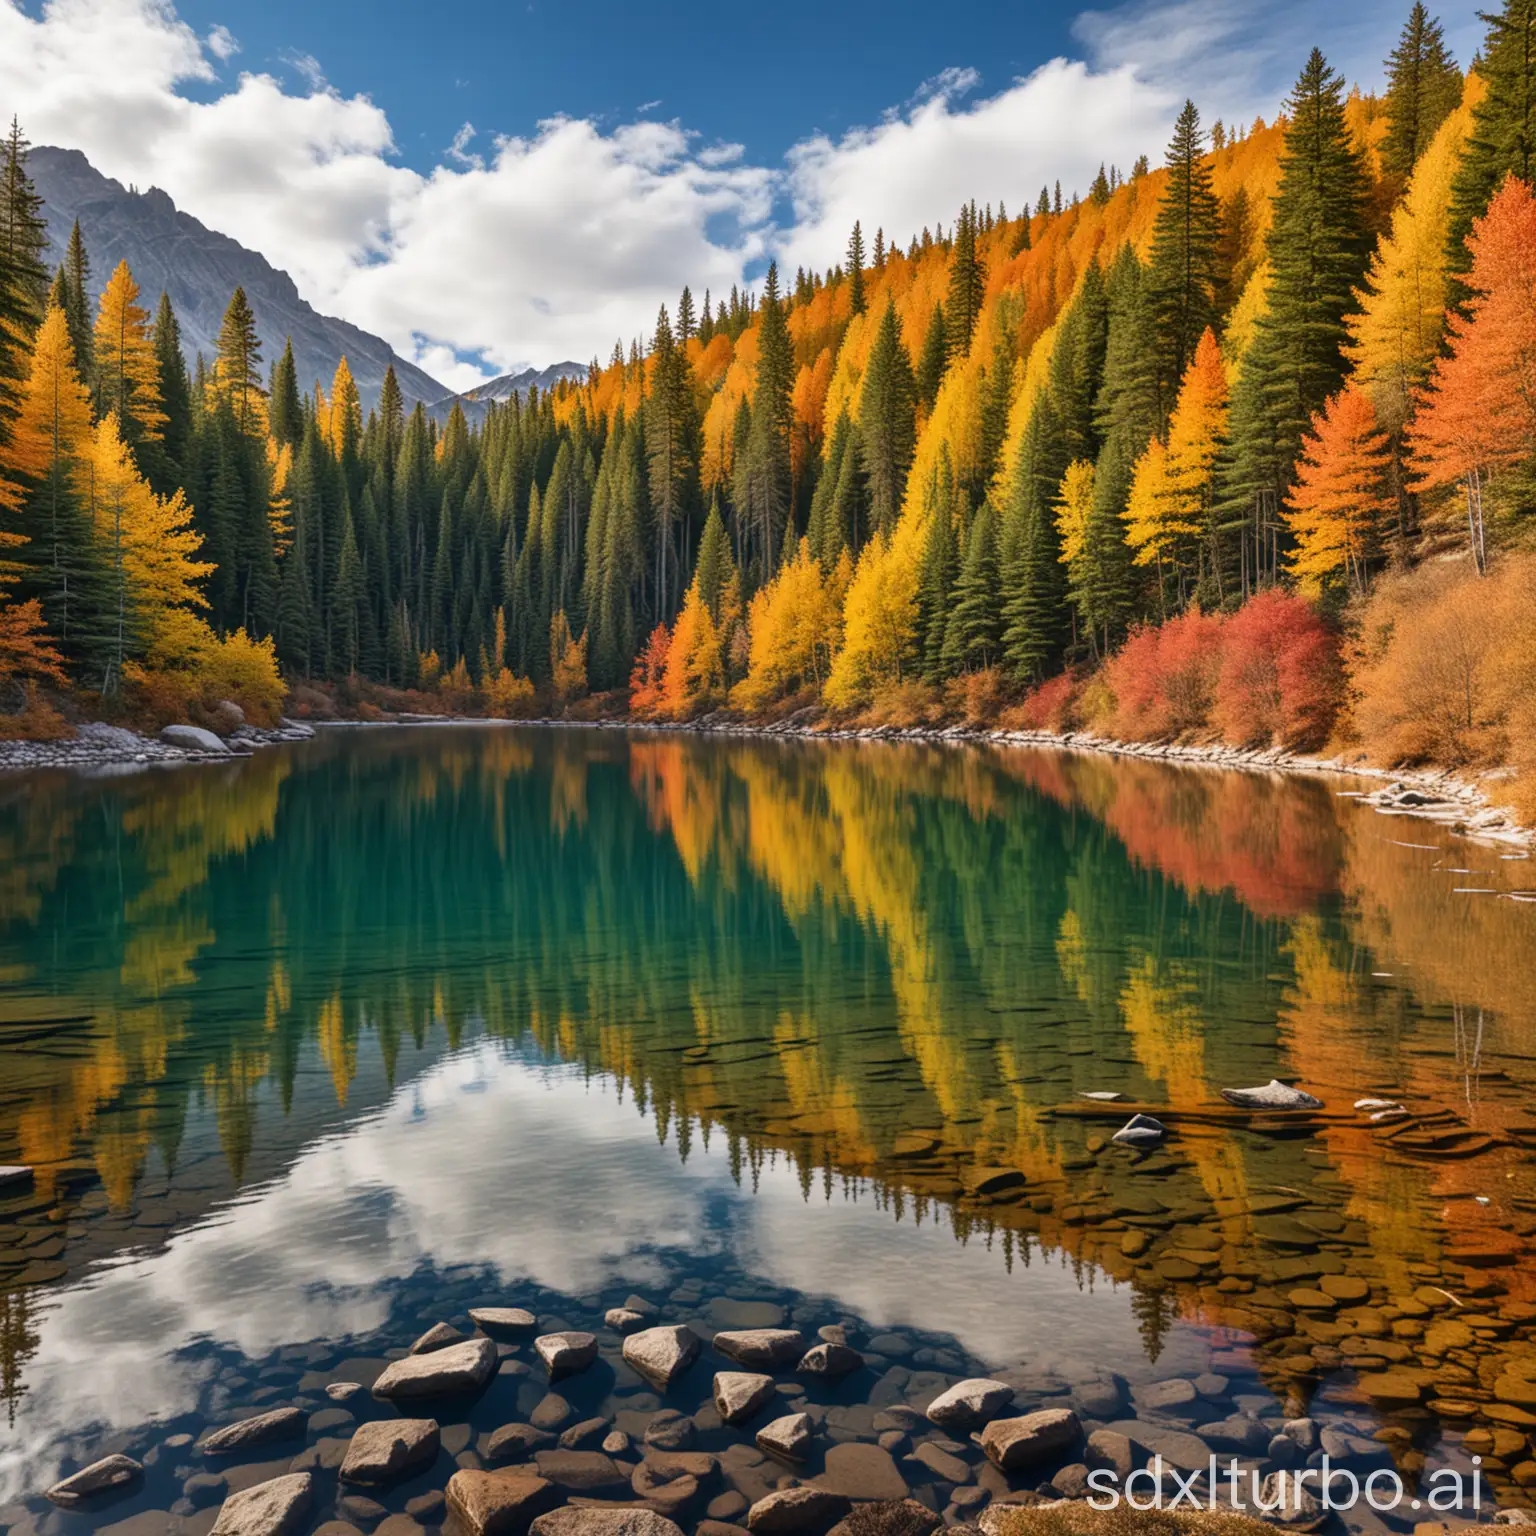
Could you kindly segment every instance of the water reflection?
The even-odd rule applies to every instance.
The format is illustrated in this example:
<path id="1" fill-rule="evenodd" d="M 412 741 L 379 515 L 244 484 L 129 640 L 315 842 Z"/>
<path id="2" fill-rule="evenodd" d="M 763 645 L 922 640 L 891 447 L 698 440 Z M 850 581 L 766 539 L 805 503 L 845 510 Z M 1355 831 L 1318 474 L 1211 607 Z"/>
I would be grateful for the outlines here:
<path id="1" fill-rule="evenodd" d="M 173 1412 L 176 1342 L 202 1331 L 256 1355 L 285 1330 L 335 1338 L 383 1326 L 391 1285 L 421 1265 L 482 1264 L 560 1292 L 590 1291 L 655 1255 L 716 1255 L 879 1316 L 933 1296 L 907 1245 L 922 1231 L 922 1267 L 961 1254 L 946 1326 L 978 1353 L 1025 1351 L 1008 1304 L 1124 1358 L 1131 1337 L 1153 1358 L 1189 1323 L 1254 1340 L 1269 1389 L 1298 1406 L 1326 1379 L 1407 1425 L 1536 1426 L 1513 1383 L 1536 1381 L 1532 1078 L 1532 907 L 1457 887 L 1518 888 L 1527 865 L 1361 808 L 1330 784 L 1024 750 L 713 742 L 683 737 L 469 729 L 341 734 L 220 769 L 92 783 L 52 776 L 9 786 L 0 809 L 0 1159 L 36 1165 L 36 1189 L 0 1205 L 0 1391 L 42 1437 L 71 1403 L 71 1351 L 108 1311 L 128 1319 L 120 1400 L 127 1416 Z M 1108 1087 L 1158 1109 L 1177 1135 L 1151 1159 L 1103 1145 L 1118 1121 L 1078 1097 Z M 1217 1090 L 1274 1076 L 1305 1082 L 1328 1106 L 1302 1123 L 1230 1112 Z M 591 1248 L 537 1217 L 582 1197 L 605 1214 Z M 1362 1095 L 1402 1099 L 1411 1118 L 1380 1126 L 1350 1107 Z M 69 1288 L 92 1259 L 148 1247 L 150 1255 Z"/>

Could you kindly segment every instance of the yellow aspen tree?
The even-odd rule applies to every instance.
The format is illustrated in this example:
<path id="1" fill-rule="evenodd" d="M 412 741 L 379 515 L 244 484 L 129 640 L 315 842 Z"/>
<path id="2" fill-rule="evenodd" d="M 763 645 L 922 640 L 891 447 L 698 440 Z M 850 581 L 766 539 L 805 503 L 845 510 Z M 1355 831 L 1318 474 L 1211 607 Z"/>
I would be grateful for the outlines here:
<path id="1" fill-rule="evenodd" d="M 1163 524 L 1163 510 L 1166 498 L 1167 452 L 1162 442 L 1154 437 L 1135 463 L 1131 487 L 1123 514 L 1126 525 L 1126 541 L 1135 552 L 1134 563 L 1143 566 L 1160 561 L 1171 547 L 1171 539 Z"/>
<path id="2" fill-rule="evenodd" d="M 1084 551 L 1088 521 L 1092 507 L 1094 487 L 1094 465 L 1090 460 L 1074 460 L 1067 468 L 1058 491 L 1056 524 L 1061 537 L 1061 561 L 1070 568 L 1079 561 Z"/>
<path id="3" fill-rule="evenodd" d="M 0 451 L 6 471 L 36 481 L 44 480 L 56 466 L 65 465 L 73 471 L 82 461 L 91 441 L 92 421 L 89 395 L 78 374 L 64 311 L 56 306 L 49 310 L 34 340 L 28 376 L 21 389 L 20 408 L 8 443 Z"/>
<path id="4" fill-rule="evenodd" d="M 836 644 L 839 617 L 834 578 L 824 576 L 820 562 L 811 556 L 807 539 L 801 538 L 795 557 L 780 570 L 769 584 L 753 596 L 750 609 L 750 649 L 748 674 L 733 695 L 747 708 L 759 708 L 799 688 L 822 682 Z"/>
<path id="5" fill-rule="evenodd" d="M 1225 366 L 1213 332 L 1208 327 L 1201 337 L 1186 373 L 1170 420 L 1167 440 L 1165 528 L 1172 534 L 1199 536 L 1207 530 L 1216 461 L 1226 433 L 1228 414 L 1228 386 Z"/>
<path id="6" fill-rule="evenodd" d="M 329 406 L 325 419 L 324 437 L 334 452 L 344 460 L 356 455 L 360 444 L 363 424 L 359 392 L 345 355 L 340 358 L 333 378 Z"/>
<path id="7" fill-rule="evenodd" d="M 159 440 L 166 421 L 160 387 L 159 368 L 150 331 L 148 311 L 138 303 L 139 290 L 126 261 L 120 261 L 102 293 L 94 329 L 95 377 L 99 415 L 117 414 L 121 434 L 131 443 Z"/>
<path id="8" fill-rule="evenodd" d="M 291 499 L 287 488 L 292 469 L 293 450 L 289 443 L 280 444 L 269 435 L 265 446 L 270 478 L 268 512 L 272 533 L 274 555 L 280 558 L 285 555 L 293 543 Z"/>

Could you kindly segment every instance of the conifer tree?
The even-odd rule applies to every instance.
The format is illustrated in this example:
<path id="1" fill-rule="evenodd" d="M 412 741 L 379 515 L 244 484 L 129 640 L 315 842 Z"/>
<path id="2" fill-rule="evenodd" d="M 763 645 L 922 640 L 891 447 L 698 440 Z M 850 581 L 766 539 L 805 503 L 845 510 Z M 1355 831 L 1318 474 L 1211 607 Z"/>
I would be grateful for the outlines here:
<path id="1" fill-rule="evenodd" d="M 284 350 L 274 365 L 270 383 L 269 425 L 272 437 L 281 444 L 297 447 L 303 433 L 304 415 L 297 378 L 291 338 L 285 341 Z M 386 390 L 393 378 L 392 365 L 386 381 Z M 396 404 L 398 404 L 398 387 L 396 383 Z"/>
<path id="2" fill-rule="evenodd" d="M 894 529 L 901 506 L 915 443 L 915 383 L 893 303 L 887 299 L 865 374 L 859 417 L 859 432 L 867 483 L 872 530 L 885 533 Z"/>
<path id="3" fill-rule="evenodd" d="M 976 251 L 977 230 L 974 210 L 967 205 L 962 207 L 954 227 L 954 237 L 950 257 L 945 306 L 945 337 L 950 358 L 962 358 L 968 353 L 985 295 L 985 268 Z"/>
<path id="4" fill-rule="evenodd" d="M 265 395 L 261 380 L 261 349 L 254 316 L 242 287 L 237 287 L 225 312 L 217 342 L 212 382 L 216 398 L 228 404 L 237 431 L 247 436 L 265 435 Z"/>
<path id="5" fill-rule="evenodd" d="M 23 336 L 29 339 L 44 317 L 50 281 L 44 258 L 47 245 L 46 223 L 42 211 L 42 202 L 25 170 L 25 161 L 30 145 L 21 132 L 19 123 L 14 116 L 6 140 L 0 147 L 0 263 L 19 310 Z"/>
<path id="6" fill-rule="evenodd" d="M 915 375 L 915 388 L 916 398 L 924 412 L 931 412 L 947 366 L 949 350 L 943 306 L 941 302 L 936 304 L 927 328 Z"/>
<path id="7" fill-rule="evenodd" d="M 924 495 L 925 511 L 928 521 L 918 588 L 918 620 L 915 638 L 923 679 L 934 685 L 942 680 L 945 668 L 943 652 L 959 562 L 956 523 L 955 481 L 948 446 L 944 444 Z"/>
<path id="8" fill-rule="evenodd" d="M 1010 671 L 1021 681 L 1039 680 L 1059 652 L 1064 619 L 1065 573 L 1060 560 L 1060 541 L 1051 504 L 1065 469 L 1064 436 L 1049 388 L 1041 393 L 1029 415 L 1010 483 L 1010 499 L 1004 510 L 1000 560 L 1004 597 L 1003 656 Z"/>
<path id="9" fill-rule="evenodd" d="M 64 307 L 80 376 L 90 387 L 94 376 L 94 352 L 89 295 L 90 265 L 78 218 L 73 225 L 62 270 L 64 277 Z"/>
<path id="10" fill-rule="evenodd" d="M 1158 207 L 1150 259 L 1154 308 L 1157 320 L 1161 376 L 1166 397 L 1170 398 L 1188 365 L 1202 332 L 1216 321 L 1214 297 L 1221 226 L 1211 169 L 1204 159 L 1205 141 L 1195 103 L 1186 99 L 1167 150 L 1168 181 Z"/>
<path id="11" fill-rule="evenodd" d="M 866 306 L 864 279 L 864 246 L 860 222 L 855 220 L 848 246 L 846 267 L 850 289 L 850 314 L 856 316 L 865 312 Z"/>
<path id="12" fill-rule="evenodd" d="M 147 311 L 138 303 L 139 291 L 125 260 L 120 262 L 103 290 L 94 329 L 95 387 L 98 415 L 116 414 L 123 439 L 136 451 L 141 444 L 159 441 L 165 418 L 160 391 L 160 368 L 149 329 Z"/>
<path id="13" fill-rule="evenodd" d="M 190 484 L 190 457 L 194 427 L 192 408 L 192 388 L 183 354 L 179 324 L 167 293 L 161 292 L 152 338 L 161 404 L 165 419 L 161 431 L 161 442 L 148 467 L 149 477 L 158 495 L 168 495 L 173 486 Z"/>
<path id="14" fill-rule="evenodd" d="M 1385 64 L 1388 83 L 1385 99 L 1387 128 L 1379 149 L 1383 172 L 1405 181 L 1441 124 L 1461 101 L 1462 77 L 1445 43 L 1440 20 L 1430 17 L 1422 0 L 1415 0 L 1396 47 Z"/>
<path id="15" fill-rule="evenodd" d="M 999 658 L 1002 624 L 997 519 L 990 500 L 984 500 L 969 528 L 964 556 L 953 588 L 953 605 L 946 626 L 941 657 L 945 671 L 954 672 L 987 667 Z"/>

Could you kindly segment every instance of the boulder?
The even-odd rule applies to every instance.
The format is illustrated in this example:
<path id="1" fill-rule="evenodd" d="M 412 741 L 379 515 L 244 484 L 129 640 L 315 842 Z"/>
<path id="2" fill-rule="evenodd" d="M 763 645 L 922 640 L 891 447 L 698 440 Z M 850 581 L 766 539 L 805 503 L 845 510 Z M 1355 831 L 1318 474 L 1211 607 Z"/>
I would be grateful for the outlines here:
<path id="1" fill-rule="evenodd" d="M 646 1314 L 622 1306 L 608 1309 L 604 1318 L 606 1325 L 621 1333 L 629 1333 L 645 1326 L 647 1322 Z"/>
<path id="2" fill-rule="evenodd" d="M 564 1449 L 577 1449 L 604 1436 L 609 1423 L 607 1419 L 599 1416 L 583 1420 L 563 1430 L 559 1437 L 559 1446 Z"/>
<path id="3" fill-rule="evenodd" d="M 641 1508 L 608 1509 L 567 1507 L 538 1516 L 530 1528 L 531 1536 L 684 1536 L 678 1525 L 655 1511 Z"/>
<path id="4" fill-rule="evenodd" d="M 555 1440 L 554 1434 L 527 1423 L 510 1423 L 495 1430 L 485 1439 L 480 1448 L 481 1455 L 489 1462 L 519 1461 L 528 1459 L 536 1450 L 553 1447 Z"/>
<path id="5" fill-rule="evenodd" d="M 991 1421 L 982 1432 L 982 1449 L 991 1461 L 1006 1474 L 1072 1449 L 1081 1438 L 1081 1425 L 1075 1413 L 1067 1409 L 1043 1409 L 1019 1417 Z"/>
<path id="6" fill-rule="evenodd" d="M 745 1372 L 720 1372 L 714 1377 L 713 1394 L 716 1410 L 726 1424 L 737 1424 L 752 1418 L 775 1396 L 775 1384 L 771 1376 Z"/>
<path id="7" fill-rule="evenodd" d="M 496 1346 L 486 1337 L 477 1337 L 420 1355 L 409 1355 L 388 1365 L 373 1384 L 373 1395 L 382 1399 L 409 1398 L 469 1393 L 482 1389 L 495 1373 L 497 1362 Z"/>
<path id="8" fill-rule="evenodd" d="M 752 1505 L 747 1514 L 747 1526 L 754 1536 L 816 1536 L 827 1531 L 850 1511 L 850 1501 L 845 1497 L 817 1487 L 803 1486 L 773 1492 Z"/>
<path id="9" fill-rule="evenodd" d="M 1323 1102 L 1310 1094 L 1272 1078 L 1267 1084 L 1255 1088 L 1235 1089 L 1221 1089 L 1221 1096 L 1228 1102 L 1238 1107 L 1271 1110 L 1312 1110 L 1324 1108 Z"/>
<path id="10" fill-rule="evenodd" d="M 543 1335 L 535 1340 L 535 1349 L 552 1377 L 579 1373 L 592 1365 L 598 1356 L 598 1342 L 593 1334 L 577 1331 Z"/>
<path id="11" fill-rule="evenodd" d="M 339 1474 L 342 1482 L 372 1486 L 385 1486 L 402 1480 L 429 1466 L 437 1457 L 441 1445 L 438 1421 L 431 1419 L 384 1419 L 364 1423 L 353 1435 Z"/>
<path id="12" fill-rule="evenodd" d="M 277 1477 L 234 1494 L 224 1501 L 209 1536 L 294 1536 L 306 1525 L 313 1496 L 313 1478 L 307 1471 Z"/>
<path id="13" fill-rule="evenodd" d="M 750 1328 L 716 1333 L 712 1342 L 717 1351 L 740 1364 L 759 1370 L 782 1369 L 798 1361 L 805 1350 L 804 1336 L 797 1330 L 774 1328 Z"/>
<path id="14" fill-rule="evenodd" d="M 624 1360 L 659 1391 L 666 1392 L 698 1357 L 702 1342 L 688 1327 L 679 1325 L 653 1327 L 629 1334 L 621 1347 Z"/>
<path id="15" fill-rule="evenodd" d="M 824 1342 L 812 1346 L 800 1359 L 796 1367 L 799 1374 L 831 1380 L 840 1379 L 862 1368 L 865 1361 L 859 1352 L 840 1342 Z"/>
<path id="16" fill-rule="evenodd" d="M 306 1425 L 305 1413 L 297 1407 L 283 1407 L 227 1425 L 206 1435 L 196 1448 L 203 1456 L 224 1456 L 256 1446 L 267 1444 L 303 1435 Z"/>
<path id="17" fill-rule="evenodd" d="M 448 1481 L 447 1500 L 450 1510 L 473 1536 L 524 1536 L 535 1519 L 559 1502 L 559 1491 L 550 1483 L 540 1476 L 461 1469 Z"/>
<path id="18" fill-rule="evenodd" d="M 1107 1432 L 1123 1435 L 1148 1458 L 1160 1456 L 1167 1466 L 1186 1472 L 1207 1470 L 1211 1452 L 1209 1447 L 1196 1435 L 1147 1420 L 1127 1418 L 1104 1427 Z"/>
<path id="19" fill-rule="evenodd" d="M 1166 1133 L 1166 1127 L 1152 1116 L 1137 1114 L 1110 1138 L 1113 1142 L 1121 1145 L 1146 1147 L 1158 1144 Z"/>
<path id="20" fill-rule="evenodd" d="M 958 1382 L 934 1399 L 927 1408 L 927 1417 L 933 1423 L 945 1428 L 969 1430 L 979 1427 L 997 1416 L 1014 1400 L 1014 1388 L 999 1380 L 987 1378 L 972 1378 Z"/>
<path id="21" fill-rule="evenodd" d="M 29 1166 L 19 1165 L 0 1166 L 0 1190 L 17 1189 L 32 1183 L 35 1171 Z"/>
<path id="22" fill-rule="evenodd" d="M 1280 1472 L 1271 1472 L 1264 1479 L 1259 1492 L 1258 1504 L 1265 1512 L 1263 1517 L 1267 1523 L 1287 1530 L 1306 1531 L 1317 1529 L 1331 1517 L 1330 1512 L 1323 1509 L 1317 1496 L 1295 1476 Z"/>
<path id="23" fill-rule="evenodd" d="M 808 1414 L 801 1412 L 787 1415 L 771 1422 L 758 1432 L 755 1438 L 756 1446 L 766 1454 L 794 1463 L 804 1462 L 809 1455 L 813 1434 L 813 1422 Z"/>
<path id="24" fill-rule="evenodd" d="M 498 1307 L 469 1308 L 469 1317 L 475 1325 L 489 1333 L 518 1333 L 531 1331 L 537 1325 L 534 1314 L 522 1308 Z"/>
<path id="25" fill-rule="evenodd" d="M 560 1488 L 581 1494 L 612 1493 L 628 1488 L 629 1478 L 610 1457 L 599 1451 L 583 1451 L 555 1449 L 537 1451 L 534 1458 L 540 1477 Z"/>
<path id="26" fill-rule="evenodd" d="M 464 1335 L 447 1323 L 438 1322 L 410 1346 L 410 1353 L 415 1355 L 431 1353 L 464 1341 Z"/>
<path id="27" fill-rule="evenodd" d="M 140 1463 L 123 1454 L 112 1454 L 95 1462 L 50 1487 L 45 1496 L 52 1502 L 65 1508 L 73 1508 L 88 1500 L 127 1490 L 142 1477 L 143 1468 Z"/>
<path id="28" fill-rule="evenodd" d="M 832 1529 L 830 1536 L 930 1536 L 944 1524 L 941 1517 L 916 1500 L 901 1498 L 858 1505 Z"/>
<path id="29" fill-rule="evenodd" d="M 138 753 L 144 749 L 145 739 L 131 730 L 101 722 L 89 722 L 76 727 L 77 738 L 114 752 Z"/>
<path id="30" fill-rule="evenodd" d="M 221 738 L 211 731 L 188 724 L 171 724 L 162 728 L 159 735 L 162 742 L 191 753 L 222 756 L 230 754 L 230 748 Z"/>

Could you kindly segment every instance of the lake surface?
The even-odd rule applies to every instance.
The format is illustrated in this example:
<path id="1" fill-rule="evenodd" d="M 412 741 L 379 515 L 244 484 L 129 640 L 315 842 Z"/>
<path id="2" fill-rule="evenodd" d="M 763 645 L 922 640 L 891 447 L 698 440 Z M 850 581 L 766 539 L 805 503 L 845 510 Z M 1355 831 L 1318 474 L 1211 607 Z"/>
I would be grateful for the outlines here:
<path id="1" fill-rule="evenodd" d="M 338 1407 L 324 1385 L 372 1379 L 438 1319 L 468 1330 L 470 1305 L 528 1306 L 543 1330 L 590 1327 L 603 1343 L 599 1366 L 558 1386 L 575 1421 L 599 1416 L 636 1436 L 658 1408 L 700 1409 L 723 1362 L 709 1350 L 664 1401 L 622 1363 L 604 1312 L 636 1294 L 697 1331 L 780 1320 L 805 1332 L 844 1323 L 866 1366 L 834 1388 L 780 1381 L 780 1412 L 806 1407 L 818 1424 L 814 1461 L 792 1474 L 698 1411 L 699 1445 L 736 1456 L 679 1519 L 730 1518 L 785 1476 L 822 1477 L 825 1444 L 869 1444 L 960 1376 L 1001 1374 L 1025 1408 L 1075 1405 L 1085 1421 L 1143 1421 L 1148 1436 L 1238 1419 L 1266 1427 L 1309 1413 L 1336 1430 L 1339 1453 L 1414 1476 L 1478 1456 L 1489 1502 L 1525 1504 L 1536 1490 L 1536 908 L 1529 860 L 1359 805 L 1348 782 L 1191 769 L 1022 748 L 720 739 L 616 731 L 469 727 L 333 731 L 223 767 L 0 780 L 0 1162 L 34 1165 L 34 1185 L 0 1198 L 0 1531 L 205 1536 L 222 1496 L 309 1457 L 322 1489 L 315 1516 L 368 1528 L 388 1511 L 434 1531 L 448 1475 L 484 1459 L 487 1432 L 533 1413 L 549 1387 L 529 1344 L 512 1340 L 489 1392 L 445 1411 L 440 1464 L 367 1509 L 338 1503 L 335 1465 L 350 1422 L 393 1412 L 365 1392 Z M 968 1442 L 913 1423 L 887 1459 L 914 1493 L 953 1520 L 1042 1476 L 1002 1479 Z M 184 1437 L 289 1402 L 317 1410 L 307 1441 L 209 1469 Z M 146 1461 L 143 1485 L 117 1503 L 69 1514 L 37 1498 L 56 1477 L 116 1449 Z M 1223 1103 L 1221 1087 L 1299 1083 L 1325 1102 L 1314 1114 L 1248 1114 Z M 1159 1115 L 1170 1134 L 1151 1154 L 1107 1142 L 1135 1108 Z M 969 1476 L 943 1476 L 906 1454 L 927 1438 L 953 1446 Z M 1407 1116 L 1373 1123 L 1361 1098 L 1400 1101 Z"/>

